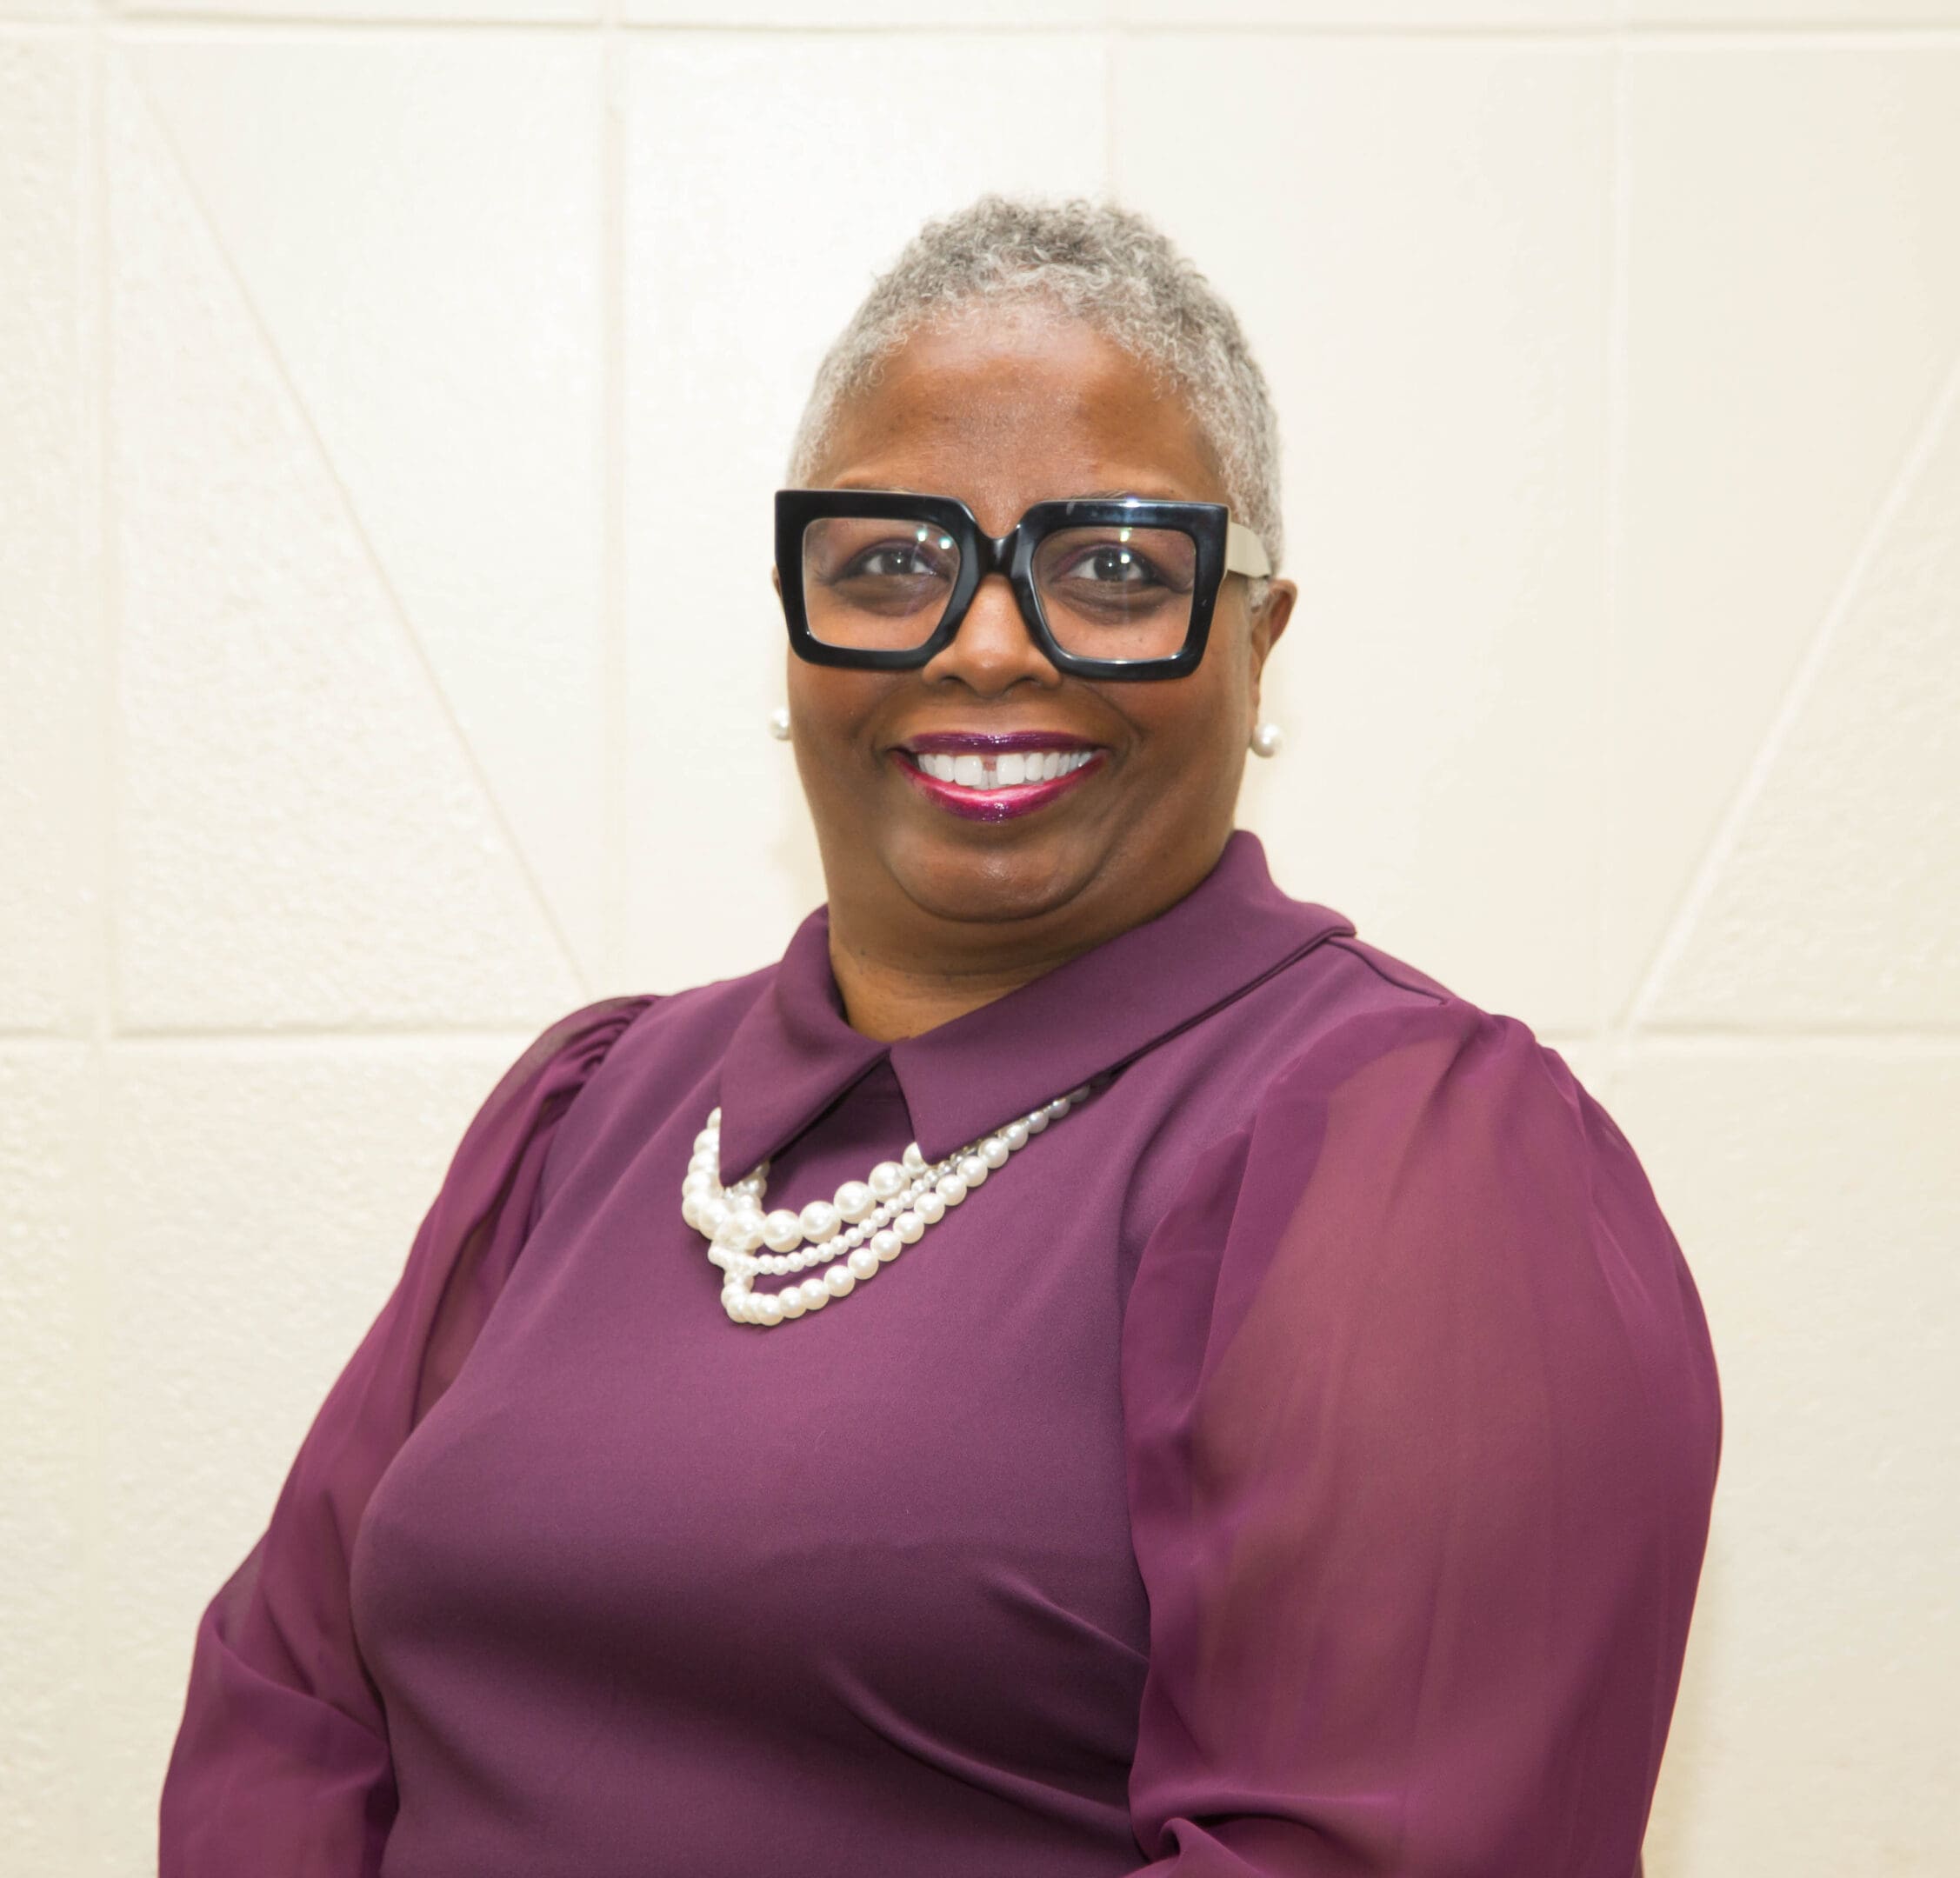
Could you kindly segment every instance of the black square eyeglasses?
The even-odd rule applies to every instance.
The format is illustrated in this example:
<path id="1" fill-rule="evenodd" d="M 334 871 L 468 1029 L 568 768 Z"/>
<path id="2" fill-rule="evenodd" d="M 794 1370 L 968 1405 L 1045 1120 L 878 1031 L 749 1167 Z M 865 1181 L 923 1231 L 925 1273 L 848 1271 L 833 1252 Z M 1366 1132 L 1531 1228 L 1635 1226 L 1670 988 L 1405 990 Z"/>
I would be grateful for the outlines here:
<path id="1" fill-rule="evenodd" d="M 1008 578 L 1030 636 L 1058 670 L 1083 678 L 1141 680 L 1183 676 L 1202 659 L 1220 585 L 1230 572 L 1258 578 L 1272 571 L 1262 542 L 1218 503 L 1119 498 L 1047 501 L 1032 505 L 1006 536 L 989 537 L 964 503 L 949 497 L 886 490 L 780 489 L 775 496 L 777 564 L 790 640 L 797 656 L 817 664 L 890 670 L 921 667 L 952 641 L 984 576 L 998 572 Z"/>

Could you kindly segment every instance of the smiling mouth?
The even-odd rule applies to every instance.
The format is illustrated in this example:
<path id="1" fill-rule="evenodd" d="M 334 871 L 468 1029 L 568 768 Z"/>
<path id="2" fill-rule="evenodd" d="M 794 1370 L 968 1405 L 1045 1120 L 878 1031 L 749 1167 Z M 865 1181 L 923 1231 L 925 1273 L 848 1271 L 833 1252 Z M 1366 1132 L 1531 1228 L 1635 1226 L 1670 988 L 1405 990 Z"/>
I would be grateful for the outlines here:
<path id="1" fill-rule="evenodd" d="M 989 790 L 1055 780 L 1086 765 L 1097 753 L 1092 749 L 1032 749 L 1025 751 L 956 755 L 942 752 L 920 752 L 913 758 L 921 770 L 930 777 L 970 789 Z"/>
<path id="2" fill-rule="evenodd" d="M 1105 752 L 1098 748 L 1060 748 L 925 749 L 899 747 L 892 753 L 906 779 L 938 806 L 969 819 L 997 822 L 1030 813 L 1072 791 L 1104 766 Z"/>

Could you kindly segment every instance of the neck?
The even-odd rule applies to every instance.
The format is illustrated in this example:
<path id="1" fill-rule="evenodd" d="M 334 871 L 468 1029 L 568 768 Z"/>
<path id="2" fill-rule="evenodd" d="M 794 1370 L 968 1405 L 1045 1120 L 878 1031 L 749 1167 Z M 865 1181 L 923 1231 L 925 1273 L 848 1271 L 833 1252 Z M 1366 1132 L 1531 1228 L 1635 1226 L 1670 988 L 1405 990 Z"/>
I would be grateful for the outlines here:
<path id="1" fill-rule="evenodd" d="M 891 1042 L 921 1034 L 995 1001 L 1100 942 L 1094 939 L 1043 956 L 996 957 L 965 967 L 877 949 L 858 942 L 833 918 L 829 942 L 831 969 L 843 1000 L 845 1018 L 856 1030 L 878 1042 Z"/>
<path id="2" fill-rule="evenodd" d="M 1071 909 L 1075 916 L 998 925 L 922 917 L 917 906 L 907 906 L 894 918 L 879 917 L 879 901 L 862 906 L 851 894 L 833 894 L 829 905 L 829 953 L 832 974 L 842 996 L 846 1021 L 863 1035 L 884 1043 L 922 1034 L 996 1001 L 1131 928 L 1162 914 L 1201 882 L 1219 858 L 1216 851 L 1190 868 L 1157 875 L 1150 896 L 1101 909 L 1102 917 L 1084 920 L 1081 905 Z"/>

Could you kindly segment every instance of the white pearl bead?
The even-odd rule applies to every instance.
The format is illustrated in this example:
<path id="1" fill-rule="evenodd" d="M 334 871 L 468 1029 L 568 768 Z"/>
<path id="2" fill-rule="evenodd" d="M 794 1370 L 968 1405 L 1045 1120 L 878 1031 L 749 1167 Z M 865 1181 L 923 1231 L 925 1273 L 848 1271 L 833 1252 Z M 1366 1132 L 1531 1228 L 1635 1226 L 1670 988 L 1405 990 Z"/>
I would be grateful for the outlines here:
<path id="1" fill-rule="evenodd" d="M 709 1258 L 728 1274 L 721 1298 L 730 1319 L 766 1327 L 823 1307 L 830 1298 L 845 1295 L 912 1243 L 1028 1142 L 1090 1096 L 1085 1082 L 937 1162 L 927 1162 L 917 1142 L 908 1144 L 901 1162 L 880 1162 L 864 1181 L 843 1182 L 832 1202 L 815 1201 L 798 1212 L 783 1207 L 764 1213 L 768 1161 L 730 1186 L 719 1177 L 719 1109 L 701 1132 L 681 1190 L 683 1218 L 710 1241 Z M 786 1275 L 812 1267 L 823 1267 L 823 1275 L 792 1282 L 777 1292 L 757 1292 L 751 1283 L 757 1272 Z M 774 1255 L 759 1255 L 757 1248 L 767 1244 Z"/>
<path id="2" fill-rule="evenodd" d="M 871 1209 L 875 1202 L 872 1189 L 863 1182 L 850 1181 L 838 1187 L 833 1198 L 836 1209 L 844 1221 L 856 1222 L 862 1221 Z"/>
<path id="3" fill-rule="evenodd" d="M 709 1127 L 718 1128 L 722 1119 L 723 1111 L 718 1103 L 710 1113 L 705 1125 Z"/>

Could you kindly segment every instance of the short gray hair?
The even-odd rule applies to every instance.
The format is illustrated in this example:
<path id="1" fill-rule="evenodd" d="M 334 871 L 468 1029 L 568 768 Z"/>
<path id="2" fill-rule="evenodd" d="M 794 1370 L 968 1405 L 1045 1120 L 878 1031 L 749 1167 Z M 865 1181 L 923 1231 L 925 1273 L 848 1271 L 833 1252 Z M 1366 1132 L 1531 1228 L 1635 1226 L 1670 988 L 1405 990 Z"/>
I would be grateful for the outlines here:
<path id="1" fill-rule="evenodd" d="M 1150 220 L 1132 210 L 1083 198 L 1053 201 L 988 194 L 952 215 L 926 223 L 872 288 L 821 362 L 792 445 L 789 479 L 802 483 L 819 460 L 842 405 L 876 378 L 881 363 L 918 328 L 981 304 L 1046 302 L 1093 326 L 1126 350 L 1157 368 L 1178 387 L 1215 457 L 1235 516 L 1260 536 L 1276 569 L 1283 550 L 1277 426 L 1269 388 L 1235 314 L 1201 273 Z M 1265 599 L 1267 582 L 1251 582 L 1249 599 L 1255 610 Z"/>

